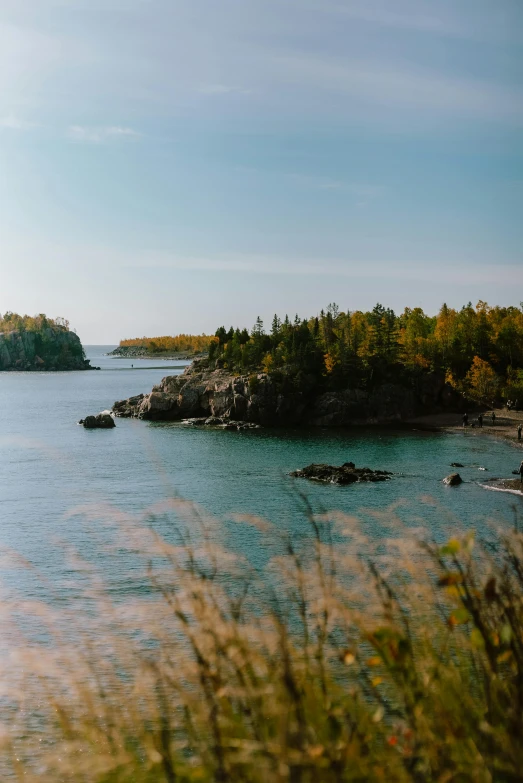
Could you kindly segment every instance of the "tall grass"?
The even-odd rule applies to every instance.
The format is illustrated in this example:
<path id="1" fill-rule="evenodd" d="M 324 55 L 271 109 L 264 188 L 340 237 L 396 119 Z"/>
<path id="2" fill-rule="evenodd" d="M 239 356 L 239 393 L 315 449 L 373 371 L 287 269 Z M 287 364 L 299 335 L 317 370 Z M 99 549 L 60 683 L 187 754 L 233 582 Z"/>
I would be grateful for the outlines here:
<path id="1" fill-rule="evenodd" d="M 214 525 L 195 514 L 191 534 L 180 532 L 177 546 L 165 542 L 148 529 L 126 528 L 117 543 L 146 556 L 149 591 L 141 600 L 115 600 L 89 564 L 77 564 L 78 575 L 90 582 L 79 609 L 52 611 L 43 604 L 4 607 L 4 642 L 12 652 L 4 664 L 0 712 L 3 722 L 0 780 L 99 783 L 279 782 L 308 783 L 319 781 L 520 781 L 523 767 L 523 536 L 516 532 L 500 533 L 495 547 L 482 545 L 471 535 L 451 540 L 444 546 L 410 537 L 391 511 L 386 522 L 397 535 L 374 544 L 363 535 L 356 519 L 337 514 L 316 516 L 306 507 L 308 534 L 298 540 L 256 517 L 236 517 L 237 525 L 254 525 L 275 554 L 261 572 L 217 544 Z"/>

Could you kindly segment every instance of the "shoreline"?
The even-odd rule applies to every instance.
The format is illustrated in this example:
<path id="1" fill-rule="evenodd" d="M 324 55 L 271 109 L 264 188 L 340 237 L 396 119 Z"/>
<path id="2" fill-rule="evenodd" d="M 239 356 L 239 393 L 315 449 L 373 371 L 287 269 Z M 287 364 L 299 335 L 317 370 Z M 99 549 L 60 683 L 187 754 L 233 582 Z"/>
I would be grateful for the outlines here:
<path id="1" fill-rule="evenodd" d="M 483 413 L 484 421 L 482 428 L 469 426 L 464 428 L 461 422 L 461 414 L 442 413 L 426 415 L 410 419 L 404 422 L 410 426 L 430 431 L 455 433 L 460 432 L 476 437 L 490 437 L 510 443 L 517 449 L 523 449 L 523 439 L 518 442 L 517 433 L 518 424 L 523 424 L 523 411 L 508 411 L 504 409 L 494 409 L 496 417 L 496 423 L 492 425 L 491 418 L 487 413 Z"/>
<path id="2" fill-rule="evenodd" d="M 138 350 L 135 354 L 134 349 L 127 350 L 118 348 L 104 355 L 116 359 L 139 359 L 167 361 L 186 361 L 190 363 L 195 359 L 204 357 L 207 354 L 197 353 L 193 354 L 185 352 L 150 352 Z"/>
<path id="3" fill-rule="evenodd" d="M 494 479 L 489 483 L 480 483 L 481 487 L 487 490 L 513 494 L 517 496 L 523 497 L 523 486 L 519 479 Z"/>

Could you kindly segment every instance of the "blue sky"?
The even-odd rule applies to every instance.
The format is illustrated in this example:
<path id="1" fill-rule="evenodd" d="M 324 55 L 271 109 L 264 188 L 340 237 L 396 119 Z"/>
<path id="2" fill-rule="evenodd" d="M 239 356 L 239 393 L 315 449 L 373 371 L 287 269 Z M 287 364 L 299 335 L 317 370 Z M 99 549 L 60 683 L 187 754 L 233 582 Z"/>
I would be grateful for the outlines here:
<path id="1" fill-rule="evenodd" d="M 0 0 L 0 309 L 66 316 L 85 342 L 115 342 L 129 336 L 212 331 L 221 323 L 251 326 L 257 316 L 313 314 L 334 300 L 344 309 L 367 309 L 379 301 L 396 309 L 419 305 L 434 313 L 444 301 L 455 307 L 480 298 L 495 304 L 518 304 L 523 297 L 523 4 L 518 0 L 59 0 Z"/>

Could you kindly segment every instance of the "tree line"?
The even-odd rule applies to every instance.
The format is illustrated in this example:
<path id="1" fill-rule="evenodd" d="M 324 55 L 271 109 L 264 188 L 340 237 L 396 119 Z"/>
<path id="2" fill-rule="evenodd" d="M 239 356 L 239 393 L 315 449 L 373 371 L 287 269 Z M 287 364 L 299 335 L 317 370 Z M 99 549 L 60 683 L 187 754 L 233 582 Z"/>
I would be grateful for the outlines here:
<path id="1" fill-rule="evenodd" d="M 22 315 L 9 311 L 2 316 L 0 313 L 0 332 L 22 331 L 35 332 L 39 333 L 48 328 L 55 330 L 59 330 L 68 331 L 70 326 L 69 321 L 61 317 L 51 318 L 44 314 L 40 314 L 32 316 L 26 315 Z"/>
<path id="2" fill-rule="evenodd" d="M 501 396 L 523 401 L 523 306 L 493 307 L 480 300 L 475 307 L 470 303 L 457 310 L 444 304 L 436 316 L 427 315 L 421 308 L 406 308 L 400 315 L 378 303 L 371 311 L 342 311 L 337 304 L 331 304 L 316 317 L 306 319 L 275 316 L 268 330 L 259 317 L 251 330 L 219 327 L 210 345 L 209 358 L 217 366 L 243 373 L 255 372 L 281 373 L 301 384 L 322 385 L 327 388 L 368 388 L 385 381 L 414 382 L 427 372 L 440 373 L 456 390 L 482 401 L 493 402 Z"/>
<path id="3" fill-rule="evenodd" d="M 204 352 L 208 350 L 212 338 L 206 334 L 198 335 L 181 334 L 174 336 L 146 337 L 120 340 L 119 347 L 135 347 L 142 348 L 148 352 L 153 353 L 180 352 Z"/>

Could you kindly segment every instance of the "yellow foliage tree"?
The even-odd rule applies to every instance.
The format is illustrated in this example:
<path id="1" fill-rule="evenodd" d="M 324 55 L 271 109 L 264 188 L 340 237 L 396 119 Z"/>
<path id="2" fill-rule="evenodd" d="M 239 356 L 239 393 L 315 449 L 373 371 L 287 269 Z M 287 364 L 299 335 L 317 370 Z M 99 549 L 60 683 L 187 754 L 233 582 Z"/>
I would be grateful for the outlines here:
<path id="1" fill-rule="evenodd" d="M 336 366 L 339 362 L 337 358 L 330 352 L 327 352 L 324 356 L 325 367 L 327 374 L 331 374 Z"/>
<path id="2" fill-rule="evenodd" d="M 472 393 L 477 399 L 492 402 L 496 396 L 499 388 L 499 378 L 489 363 L 476 356 L 475 356 L 471 367 L 466 377 L 466 381 L 470 388 Z"/>
<path id="3" fill-rule="evenodd" d="M 266 353 L 266 354 L 263 359 L 262 364 L 263 369 L 265 373 L 269 373 L 271 370 L 274 362 L 273 357 L 270 353 Z"/>

